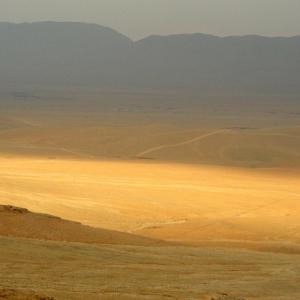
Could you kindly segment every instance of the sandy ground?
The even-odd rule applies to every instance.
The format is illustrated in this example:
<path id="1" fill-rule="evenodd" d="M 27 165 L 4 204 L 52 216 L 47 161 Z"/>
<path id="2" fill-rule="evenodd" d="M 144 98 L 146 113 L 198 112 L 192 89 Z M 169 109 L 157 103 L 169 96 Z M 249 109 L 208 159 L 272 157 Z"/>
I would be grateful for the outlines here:
<path id="1" fill-rule="evenodd" d="M 300 129 L 299 125 L 300 103 L 298 97 L 261 97 L 253 98 L 216 96 L 212 98 L 185 95 L 108 93 L 77 90 L 73 92 L 69 91 L 43 92 L 36 91 L 26 92 L 26 98 L 16 97 L 14 93 L 5 96 L 0 94 L 0 156 L 20 156 L 52 158 L 64 158 L 103 160 L 126 160 L 145 159 L 157 162 L 190 163 L 194 164 L 251 168 L 289 168 L 300 167 Z"/>
<path id="2" fill-rule="evenodd" d="M 60 299 L 115 299 L 152 299 L 209 300 L 216 294 L 227 294 L 249 300 L 294 300 L 300 298 L 300 259 L 300 255 L 273 254 L 242 250 L 231 250 L 219 248 L 167 247 L 97 246 L 79 244 L 47 242 L 4 238 L 0 238 L 0 281 L 3 288 L 16 288 L 33 291 Z"/>
<path id="3" fill-rule="evenodd" d="M 131 245 L 142 246 L 156 246 L 167 245 L 168 243 L 122 232 L 101 229 L 84 225 L 78 222 L 73 222 L 59 218 L 55 216 L 44 214 L 39 214 L 31 212 L 26 209 L 7 205 L 0 205 L 0 236 L 4 236 L 24 238 L 70 242 L 78 242 L 92 244 Z"/>
<path id="4" fill-rule="evenodd" d="M 10 204 L 27 208 L 36 212 L 43 212 L 97 227 L 137 233 L 156 238 L 188 242 L 195 242 L 204 240 L 259 241 L 273 242 L 277 241 L 299 242 L 300 238 L 299 202 L 300 194 L 299 175 L 297 171 L 271 170 L 248 170 L 231 168 L 140 162 L 61 160 L 18 158 L 0 158 L 0 194 L 3 204 Z"/>
<path id="5" fill-rule="evenodd" d="M 300 300 L 299 280 L 300 226 L 300 129 L 299 125 L 300 105 L 296 96 L 289 99 L 279 97 L 244 98 L 220 97 L 205 99 L 183 95 L 169 95 L 112 93 L 102 94 L 78 90 L 71 92 L 33 91 L 20 98 L 13 93 L 0 97 L 0 203 L 23 207 L 38 213 L 45 213 L 103 229 L 82 229 L 72 223 L 57 224 L 39 217 L 2 218 L 2 232 L 10 232 L 11 238 L 0 237 L 0 288 L 24 290 L 61 299 L 198 299 L 209 300 L 217 294 L 227 294 L 251 300 Z M 92 240 L 91 232 L 98 231 L 97 239 L 110 243 L 109 237 L 133 241 L 122 234 L 118 235 L 104 230 L 115 230 L 180 243 L 181 247 L 108 245 L 98 246 L 69 243 L 73 241 L 88 242 Z M 61 240 L 59 243 L 16 238 L 17 236 Z M 31 235 L 36 228 L 40 230 L 36 236 Z"/>
<path id="6" fill-rule="evenodd" d="M 51 297 L 43 296 L 38 295 L 33 292 L 24 292 L 19 290 L 11 289 L 0 289 L 0 299 L 3 300 L 53 300 L 55 299 Z"/>

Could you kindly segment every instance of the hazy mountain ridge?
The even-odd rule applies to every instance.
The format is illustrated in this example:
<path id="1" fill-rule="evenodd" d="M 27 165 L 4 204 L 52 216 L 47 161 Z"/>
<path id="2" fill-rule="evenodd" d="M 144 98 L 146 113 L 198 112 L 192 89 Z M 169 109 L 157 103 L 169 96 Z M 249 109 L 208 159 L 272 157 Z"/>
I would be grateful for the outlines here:
<path id="1" fill-rule="evenodd" d="M 242 92 L 296 94 L 300 94 L 300 36 L 290 37 L 278 37 L 274 38 L 250 35 L 244 36 L 219 37 L 202 34 L 183 34 L 168 36 L 151 36 L 136 42 L 109 28 L 92 24 L 48 22 L 18 24 L 0 23 L 0 79 L 3 86 L 34 85 L 76 85 L 119 88 L 183 90 L 195 90 L 203 92 Z"/>

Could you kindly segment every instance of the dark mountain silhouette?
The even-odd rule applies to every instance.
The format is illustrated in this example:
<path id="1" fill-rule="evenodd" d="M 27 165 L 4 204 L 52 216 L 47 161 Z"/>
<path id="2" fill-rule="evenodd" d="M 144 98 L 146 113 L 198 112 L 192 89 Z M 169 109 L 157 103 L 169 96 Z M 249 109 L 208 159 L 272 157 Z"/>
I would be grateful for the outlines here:
<path id="1" fill-rule="evenodd" d="M 71 85 L 94 86 L 106 88 L 124 88 L 166 90 L 185 90 L 201 92 L 218 92 L 294 94 L 300 94 L 300 36 L 287 38 L 281 37 L 274 38 L 255 36 L 227 37 L 223 38 L 204 34 L 187 34 L 168 36 L 152 36 L 136 42 L 113 30 L 99 25 L 75 23 L 42 22 L 18 24 L 0 23 L 0 86 L 43 85 Z"/>
<path id="2" fill-rule="evenodd" d="M 131 40 L 113 30 L 108 28 L 90 24 L 46 22 L 41 23 L 23 24 L 18 25 L 5 23 L 0 24 L 0 65 L 1 63 L 0 75 L 1 81 L 12 85 L 17 84 L 66 85 L 95 85 L 108 86 L 118 79 L 116 75 L 123 66 L 124 62 L 127 62 L 126 54 L 128 54 L 133 44 Z"/>

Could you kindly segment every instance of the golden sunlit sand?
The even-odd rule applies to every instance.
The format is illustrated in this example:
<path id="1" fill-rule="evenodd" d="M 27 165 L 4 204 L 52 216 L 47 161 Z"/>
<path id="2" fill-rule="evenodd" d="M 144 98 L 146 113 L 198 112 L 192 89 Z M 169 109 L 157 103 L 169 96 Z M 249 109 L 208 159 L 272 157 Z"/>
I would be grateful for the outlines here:
<path id="1" fill-rule="evenodd" d="M 208 105 L 200 101 L 185 103 L 178 98 L 166 100 L 164 95 L 153 101 L 151 94 L 140 101 L 140 95 L 130 95 L 115 99 L 115 95 L 81 94 L 76 91 L 72 96 L 73 101 L 59 100 L 49 94 L 22 102 L 11 99 L 0 104 L 0 297 L 27 297 L 31 300 L 36 295 L 46 295 L 59 300 L 80 299 L 126 299 L 261 300 L 294 300 L 299 298 L 300 210 L 300 129 L 296 113 L 300 104 L 257 100 L 255 105 L 242 105 L 222 99 Z M 18 206 L 16 211 L 1 204 Z M 47 95 L 54 101 L 42 101 Z"/>
<path id="2" fill-rule="evenodd" d="M 1 167 L 0 176 L 0 193 L 3 204 L 10 204 L 27 208 L 34 211 L 48 213 L 97 227 L 129 232 L 162 239 L 197 243 L 203 240 L 256 241 L 272 242 L 277 241 L 299 242 L 300 238 L 299 202 L 300 198 L 300 188 L 297 171 L 271 170 L 247 170 L 235 168 L 185 165 L 166 163 L 110 161 L 56 160 L 14 157 L 0 160 Z"/>
<path id="3" fill-rule="evenodd" d="M 177 1 L 48 1 L 0 1 L 0 300 L 300 300 L 300 38 L 297 34 L 300 5 L 294 0 L 280 1 L 269 0 Z M 96 24 L 105 20 L 107 26 Z M 21 23 L 10 23 L 11 18 Z"/>

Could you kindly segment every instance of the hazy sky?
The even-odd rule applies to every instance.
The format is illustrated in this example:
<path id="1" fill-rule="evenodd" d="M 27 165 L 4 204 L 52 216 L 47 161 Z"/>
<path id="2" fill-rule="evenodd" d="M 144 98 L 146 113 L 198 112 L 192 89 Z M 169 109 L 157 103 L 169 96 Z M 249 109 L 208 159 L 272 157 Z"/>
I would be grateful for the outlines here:
<path id="1" fill-rule="evenodd" d="M 300 0 L 0 0 L 0 21 L 25 22 L 50 20 L 59 21 L 77 21 L 95 23 L 111 27 L 135 39 L 152 34 L 168 34 L 190 32 L 198 32 L 222 35 L 252 34 L 271 35 L 300 35 Z"/>

